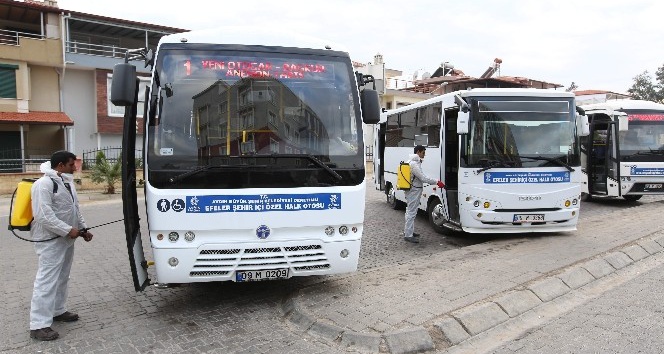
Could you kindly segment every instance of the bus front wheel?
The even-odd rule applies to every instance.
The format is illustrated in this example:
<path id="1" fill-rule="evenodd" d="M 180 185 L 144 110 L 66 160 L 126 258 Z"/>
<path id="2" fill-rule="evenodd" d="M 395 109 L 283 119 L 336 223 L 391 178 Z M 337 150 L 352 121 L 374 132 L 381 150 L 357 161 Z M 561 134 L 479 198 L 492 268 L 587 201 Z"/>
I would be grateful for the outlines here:
<path id="1" fill-rule="evenodd" d="M 442 205 L 440 200 L 436 199 L 431 201 L 428 205 L 427 209 L 428 219 L 431 226 L 437 233 L 449 236 L 455 235 L 456 232 L 442 225 L 447 221 L 444 216 L 442 210 Z"/>

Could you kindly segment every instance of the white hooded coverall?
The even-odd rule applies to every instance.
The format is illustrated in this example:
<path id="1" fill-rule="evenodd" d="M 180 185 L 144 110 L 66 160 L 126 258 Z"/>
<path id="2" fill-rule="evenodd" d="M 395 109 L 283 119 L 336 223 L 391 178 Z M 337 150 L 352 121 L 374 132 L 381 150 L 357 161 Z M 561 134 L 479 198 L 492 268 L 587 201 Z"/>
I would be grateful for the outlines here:
<path id="1" fill-rule="evenodd" d="M 31 224 L 31 235 L 33 240 L 44 240 L 58 236 L 54 240 L 34 243 L 34 247 L 38 257 L 38 270 L 35 278 L 30 315 L 30 329 L 34 330 L 52 326 L 53 317 L 67 312 L 66 303 L 69 277 L 73 259 L 75 239 L 71 239 L 67 235 L 73 227 L 80 229 L 87 227 L 79 210 L 78 200 L 71 173 L 58 176 L 57 172 L 51 168 L 50 160 L 41 165 L 41 170 L 45 174 L 33 184 L 31 191 L 32 207 L 34 219 Z M 53 181 L 58 184 L 57 191 L 54 195 Z M 69 184 L 69 190 L 65 184 Z"/>
<path id="2" fill-rule="evenodd" d="M 411 188 L 405 192 L 405 194 L 407 205 L 405 216 L 405 220 L 404 237 L 412 237 L 414 232 L 414 221 L 418 210 L 423 189 L 423 183 L 425 182 L 429 184 L 435 184 L 439 181 L 429 177 L 424 174 L 421 167 L 422 161 L 417 154 L 409 154 L 409 162 L 411 174 Z"/>

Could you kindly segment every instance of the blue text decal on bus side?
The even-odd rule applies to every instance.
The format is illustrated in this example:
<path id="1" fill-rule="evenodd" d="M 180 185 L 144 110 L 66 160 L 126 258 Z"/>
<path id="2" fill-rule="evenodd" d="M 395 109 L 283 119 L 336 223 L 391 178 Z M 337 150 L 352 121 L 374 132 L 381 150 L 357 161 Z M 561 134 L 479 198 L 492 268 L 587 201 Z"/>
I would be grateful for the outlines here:
<path id="1" fill-rule="evenodd" d="M 317 193 L 315 194 L 282 194 L 260 195 L 218 195 L 186 196 L 186 213 L 246 212 L 285 211 L 317 210 L 336 209 L 341 209 L 341 193 Z"/>
<path id="2" fill-rule="evenodd" d="M 507 184 L 512 183 L 562 183 L 570 182 L 570 174 L 567 170 L 562 172 L 485 172 L 484 177 L 484 184 L 496 184 L 503 183 Z"/>
<path id="3" fill-rule="evenodd" d="M 638 168 L 635 166 L 631 166 L 630 170 L 630 174 L 633 175 L 643 175 L 660 176 L 664 176 L 664 168 L 657 168 L 653 167 L 645 168 Z"/>

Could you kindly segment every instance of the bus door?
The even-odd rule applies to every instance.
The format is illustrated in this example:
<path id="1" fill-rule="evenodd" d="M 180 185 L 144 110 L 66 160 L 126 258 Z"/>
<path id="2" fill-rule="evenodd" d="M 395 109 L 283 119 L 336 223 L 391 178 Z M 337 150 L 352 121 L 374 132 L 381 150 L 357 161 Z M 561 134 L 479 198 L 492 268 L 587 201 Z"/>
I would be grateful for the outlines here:
<path id="1" fill-rule="evenodd" d="M 592 194 L 603 195 L 608 195 L 610 190 L 617 186 L 617 180 L 618 169 L 617 156 L 618 151 L 616 141 L 617 127 L 615 122 L 605 121 L 592 121 L 589 150 L 590 156 L 588 160 L 589 192 Z"/>
<path id="2" fill-rule="evenodd" d="M 445 110 L 444 117 L 444 128 L 442 132 L 443 137 L 441 146 L 443 150 L 443 158 L 442 163 L 444 182 L 446 186 L 445 193 L 446 202 L 445 209 L 447 209 L 448 220 L 458 222 L 460 222 L 458 196 L 459 150 L 459 136 L 456 131 L 456 127 L 458 112 L 458 108 Z"/>
<path id="3" fill-rule="evenodd" d="M 377 189 L 382 191 L 385 190 L 384 167 L 385 143 L 385 137 L 386 127 L 387 123 L 383 123 L 379 124 L 376 124 L 374 130 L 373 155 L 373 160 L 374 182 Z"/>

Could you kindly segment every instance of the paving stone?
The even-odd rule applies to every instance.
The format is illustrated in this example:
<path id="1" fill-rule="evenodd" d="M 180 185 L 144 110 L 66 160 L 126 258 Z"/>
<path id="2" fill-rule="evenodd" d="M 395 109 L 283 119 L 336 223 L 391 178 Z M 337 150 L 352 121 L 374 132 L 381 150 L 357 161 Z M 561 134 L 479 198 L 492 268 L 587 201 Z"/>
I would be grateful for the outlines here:
<path id="1" fill-rule="evenodd" d="M 405 329 L 385 334 L 384 336 L 390 353 L 395 354 L 417 353 L 422 352 L 429 351 L 434 349 L 434 343 L 427 331 L 421 327 L 412 327 L 414 328 Z"/>
<path id="2" fill-rule="evenodd" d="M 631 245 L 622 249 L 621 250 L 621 251 L 631 258 L 634 261 L 638 261 L 647 257 L 650 255 L 647 251 L 640 246 L 638 245 Z"/>
<path id="3" fill-rule="evenodd" d="M 551 277 L 536 282 L 531 284 L 527 286 L 538 298 L 544 302 L 549 301 L 562 295 L 569 292 L 570 288 L 560 279 L 555 277 Z"/>
<path id="4" fill-rule="evenodd" d="M 604 257 L 604 259 L 616 269 L 620 269 L 632 263 L 633 263 L 632 259 L 622 252 L 612 252 Z"/>
<path id="5" fill-rule="evenodd" d="M 664 236 L 662 236 L 654 240 L 657 243 L 661 246 L 664 247 Z"/>
<path id="6" fill-rule="evenodd" d="M 579 266 L 576 266 L 562 273 L 558 276 L 566 285 L 572 289 L 575 289 L 587 284 L 595 280 L 595 278 L 585 269 Z"/>
<path id="7" fill-rule="evenodd" d="M 466 329 L 470 335 L 475 335 L 495 326 L 509 319 L 509 317 L 496 303 L 488 302 L 477 306 L 473 306 L 469 308 L 462 309 L 452 314 Z"/>
<path id="8" fill-rule="evenodd" d="M 451 317 L 446 317 L 439 321 L 434 323 L 434 327 L 441 331 L 443 336 L 452 346 L 458 344 L 467 339 L 471 337 L 469 334 L 457 320 Z"/>
<path id="9" fill-rule="evenodd" d="M 515 317 L 541 304 L 542 302 L 531 290 L 519 290 L 510 292 L 498 298 L 495 302 L 507 313 L 509 317 Z"/>
<path id="10" fill-rule="evenodd" d="M 306 331 L 314 324 L 315 320 L 310 316 L 298 310 L 292 312 L 289 318 L 290 322 L 302 330 Z"/>
<path id="11" fill-rule="evenodd" d="M 647 240 L 643 241 L 638 244 L 651 255 L 662 251 L 664 248 L 659 244 L 653 240 Z"/>
<path id="12" fill-rule="evenodd" d="M 321 321 L 317 321 L 310 326 L 309 330 L 308 328 L 308 333 L 324 338 L 330 341 L 334 341 L 338 339 L 341 335 L 343 331 L 340 327 L 333 325 Z"/>
<path id="13" fill-rule="evenodd" d="M 381 339 L 381 336 L 377 334 L 368 334 L 350 331 L 346 331 L 342 333 L 340 345 L 344 348 L 368 351 L 373 353 L 379 352 Z"/>
<path id="14" fill-rule="evenodd" d="M 591 275 L 597 279 L 601 278 L 605 276 L 614 272 L 615 270 L 605 259 L 601 258 L 596 258 L 580 265 L 588 271 Z"/>

